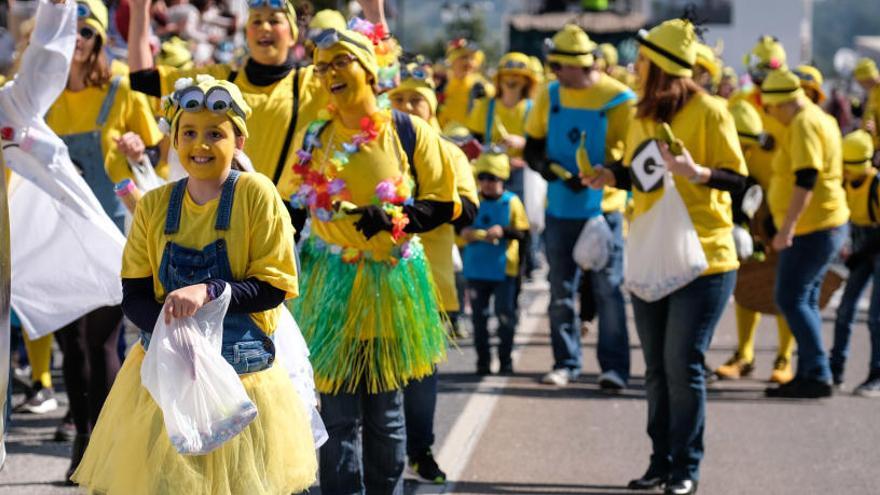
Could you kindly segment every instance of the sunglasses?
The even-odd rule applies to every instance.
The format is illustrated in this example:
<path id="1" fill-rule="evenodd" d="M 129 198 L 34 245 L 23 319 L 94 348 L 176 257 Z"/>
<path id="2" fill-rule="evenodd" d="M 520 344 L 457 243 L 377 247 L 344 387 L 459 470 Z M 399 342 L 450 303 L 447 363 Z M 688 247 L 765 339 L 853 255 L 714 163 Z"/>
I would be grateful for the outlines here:
<path id="1" fill-rule="evenodd" d="M 274 9 L 281 10 L 285 8 L 285 0 L 249 0 L 248 4 L 250 8 L 268 7 Z"/>
<path id="2" fill-rule="evenodd" d="M 328 73 L 331 67 L 336 71 L 340 71 L 346 69 L 350 65 L 357 60 L 355 56 L 343 54 L 333 58 L 330 63 L 320 63 L 314 64 L 314 73 L 319 76 L 323 76 Z"/>
<path id="3" fill-rule="evenodd" d="M 502 179 L 492 174 L 484 172 L 477 174 L 477 181 L 498 182 L 502 182 Z"/>
<path id="4" fill-rule="evenodd" d="M 205 109 L 217 114 L 226 114 L 230 109 L 239 116 L 245 118 L 245 113 L 234 101 L 230 93 L 224 87 L 216 87 L 209 89 L 206 94 L 201 88 L 195 86 L 191 86 L 175 92 L 175 98 L 179 107 L 185 111 L 192 112 L 197 112 Z"/>
<path id="5" fill-rule="evenodd" d="M 354 45 L 365 51 L 369 51 L 369 49 L 360 42 L 332 28 L 323 30 L 310 39 L 319 49 L 328 49 L 342 41 L 344 41 Z"/>
<path id="6" fill-rule="evenodd" d="M 93 28 L 87 26 L 83 26 L 78 33 L 81 38 L 85 40 L 89 40 L 93 38 L 97 33 Z"/>

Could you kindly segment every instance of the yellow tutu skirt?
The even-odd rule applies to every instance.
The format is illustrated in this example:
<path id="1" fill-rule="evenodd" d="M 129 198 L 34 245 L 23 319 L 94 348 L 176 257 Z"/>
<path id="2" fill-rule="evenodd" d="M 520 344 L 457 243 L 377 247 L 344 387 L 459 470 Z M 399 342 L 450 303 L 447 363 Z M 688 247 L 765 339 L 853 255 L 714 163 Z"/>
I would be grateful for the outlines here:
<path id="1" fill-rule="evenodd" d="M 208 495 L 228 494 L 259 495 L 289 494 L 304 491 L 316 481 L 317 461 L 308 415 L 285 371 L 277 364 L 267 370 L 240 376 L 245 390 L 258 409 L 258 416 L 246 429 L 211 453 L 199 456 L 185 456 L 178 453 L 171 444 L 164 425 L 162 412 L 141 383 L 140 372 L 145 352 L 139 343 L 132 350 L 119 373 L 103 408 L 84 457 L 72 479 L 83 487 L 95 492 L 109 495 L 164 494 Z"/>

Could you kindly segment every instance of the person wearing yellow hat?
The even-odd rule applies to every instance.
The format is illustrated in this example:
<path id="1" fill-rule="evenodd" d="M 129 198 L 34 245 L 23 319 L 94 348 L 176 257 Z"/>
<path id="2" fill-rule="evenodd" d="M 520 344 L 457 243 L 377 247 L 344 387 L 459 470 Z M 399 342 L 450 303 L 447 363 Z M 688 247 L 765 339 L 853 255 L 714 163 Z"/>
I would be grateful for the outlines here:
<path id="1" fill-rule="evenodd" d="M 282 199 L 267 177 L 232 170 L 235 152 L 242 149 L 249 133 L 245 121 L 251 112 L 236 85 L 204 76 L 179 82 L 167 103 L 173 144 L 189 177 L 150 191 L 139 201 L 122 260 L 123 305 L 127 316 L 141 329 L 141 337 L 126 359 L 93 432 L 89 447 L 72 480 L 89 490 L 113 493 L 160 493 L 170 486 L 189 487 L 195 493 L 298 493 L 314 483 L 317 462 L 309 415 L 283 367 L 273 366 L 275 349 L 271 338 L 278 328 L 284 300 L 296 297 L 299 291 L 291 225 Z M 235 418 L 248 423 L 259 411 L 259 419 L 209 453 L 192 456 L 179 453 L 164 425 L 162 410 L 141 381 L 141 368 L 149 345 L 164 345 L 151 335 L 159 317 L 167 323 L 190 316 L 228 290 L 234 294 L 223 323 L 222 355 L 237 373 L 255 408 Z M 239 348 L 249 348 L 247 360 L 238 359 Z"/>
<path id="2" fill-rule="evenodd" d="M 477 354 L 477 374 L 490 374 L 491 350 L 489 343 L 488 319 L 494 315 L 499 321 L 498 334 L 500 342 L 497 351 L 501 374 L 513 374 L 511 354 L 518 319 L 516 308 L 516 280 L 519 273 L 519 243 L 528 231 L 529 225 L 523 203 L 515 194 L 505 190 L 504 183 L 509 177 L 511 168 L 509 156 L 501 149 L 491 147 L 474 162 L 474 173 L 478 179 L 480 194 L 480 207 L 473 225 L 462 230 L 461 235 L 468 244 L 463 253 L 464 276 L 467 281 L 471 301 L 474 342 Z M 494 297 L 494 312 L 489 308 Z"/>
<path id="3" fill-rule="evenodd" d="M 843 178 L 840 131 L 836 123 L 806 97 L 797 75 L 786 68 L 771 71 L 761 86 L 762 103 L 767 113 L 787 128 L 774 161 L 768 196 L 768 202 L 776 231 L 771 247 L 779 253 L 775 291 L 776 304 L 786 319 L 797 341 L 799 351 L 796 378 L 789 383 L 766 390 L 767 396 L 813 398 L 830 396 L 832 376 L 822 342 L 818 297 L 822 281 L 831 262 L 844 241 L 849 214 L 842 182 Z"/>
<path id="4" fill-rule="evenodd" d="M 693 67 L 693 80 L 709 92 L 714 93 L 720 81 L 722 68 L 715 52 L 711 47 L 703 43 L 697 43 L 697 55 L 695 63 Z"/>
<path id="5" fill-rule="evenodd" d="M 757 149 L 770 146 L 769 137 L 764 133 L 760 116 L 753 106 L 743 99 L 730 105 L 730 112 L 733 117 L 742 150 L 749 173 L 748 186 L 752 187 L 756 186 L 766 193 L 769 186 L 769 176 L 761 169 L 754 170 L 753 158 Z M 761 316 L 759 312 L 750 309 L 735 301 L 735 310 L 738 344 L 733 356 L 715 370 L 715 374 L 722 379 L 737 379 L 752 375 L 754 370 L 755 348 L 755 339 Z M 777 354 L 769 381 L 780 384 L 789 382 L 793 377 L 791 359 L 794 348 L 794 338 L 785 320 L 781 315 L 776 315 L 779 344 Z M 748 228 L 751 218 L 743 210 L 743 203 L 746 190 L 733 194 L 733 218 L 735 224 Z M 766 210 L 765 206 L 757 212 L 752 212 L 753 218 L 761 218 Z M 737 279 L 738 284 L 750 282 L 741 272 Z M 756 241 L 755 251 L 762 251 L 768 249 Z M 754 232 L 751 237 L 757 237 Z"/>
<path id="6" fill-rule="evenodd" d="M 619 65 L 619 57 L 617 49 L 612 43 L 603 43 L 598 45 L 597 49 L 595 53 L 597 69 L 603 71 L 610 76 L 631 88 L 634 88 L 635 76 L 626 67 Z"/>
<path id="7" fill-rule="evenodd" d="M 484 58 L 483 52 L 476 46 L 474 42 L 463 38 L 457 38 L 448 43 L 446 49 L 446 64 L 449 68 L 445 85 L 437 88 L 440 101 L 438 113 L 439 124 L 443 127 L 452 122 L 466 125 L 469 112 L 473 107 L 475 101 L 480 98 L 494 96 L 496 90 L 491 83 L 483 77 L 480 71 Z"/>
<path id="8" fill-rule="evenodd" d="M 618 391 L 626 386 L 630 372 L 629 348 L 623 295 L 620 288 L 622 276 L 622 214 L 618 211 L 603 212 L 603 192 L 584 187 L 578 177 L 580 164 L 609 164 L 622 158 L 626 130 L 632 119 L 632 105 L 636 96 L 629 88 L 594 67 L 595 44 L 580 27 L 569 24 L 546 42 L 548 63 L 558 78 L 540 90 L 526 122 L 526 141 L 524 157 L 529 166 L 548 180 L 545 236 L 551 289 L 550 318 L 554 362 L 553 369 L 541 378 L 544 383 L 562 387 L 578 375 L 582 367 L 581 336 L 575 305 L 580 269 L 570 256 L 580 232 L 590 219 L 603 216 L 611 229 L 615 246 L 608 264 L 604 269 L 589 272 L 590 284 L 597 300 L 600 344 L 597 353 L 602 372 L 598 380 L 603 390 Z M 578 160 L 578 153 L 588 160 Z"/>
<path id="9" fill-rule="evenodd" d="M 867 58 L 863 58 L 858 61 L 856 68 L 853 73 L 853 77 L 861 87 L 865 90 L 867 97 L 865 102 L 861 128 L 865 130 L 871 134 L 874 140 L 875 154 L 880 148 L 880 73 L 874 60 Z"/>
<path id="10" fill-rule="evenodd" d="M 624 165 L 612 165 L 593 177 L 585 177 L 584 182 L 595 188 L 610 184 L 633 190 L 633 219 L 628 232 L 635 237 L 646 225 L 639 220 L 667 193 L 661 182 L 671 179 L 685 207 L 706 259 L 705 270 L 678 283 L 679 289 L 663 294 L 644 294 L 650 301 L 634 293 L 632 306 L 646 364 L 646 386 L 649 412 L 648 430 L 653 446 L 649 467 L 643 476 L 630 482 L 629 487 L 635 489 L 655 488 L 665 484 L 666 494 L 691 494 L 697 491 L 700 461 L 703 456 L 703 433 L 706 421 L 705 355 L 715 329 L 734 287 L 738 262 L 732 232 L 733 228 L 730 193 L 744 188 L 747 170 L 738 141 L 734 122 L 723 101 L 708 94 L 691 79 L 696 58 L 697 35 L 693 24 L 685 19 L 674 19 L 662 23 L 637 37 L 640 47 L 635 69 L 644 95 L 636 107 L 636 116 L 627 133 Z M 627 246 L 627 257 L 651 257 L 656 255 L 657 245 L 631 245 Z M 658 139 L 663 125 L 668 125 L 667 137 Z M 653 173 L 658 162 L 667 174 Z M 666 141 L 677 144 L 675 154 Z"/>
<path id="11" fill-rule="evenodd" d="M 729 66 L 725 66 L 722 70 L 721 79 L 716 92 L 717 95 L 725 99 L 729 99 L 738 89 L 738 76 L 735 70 Z"/>
<path id="12" fill-rule="evenodd" d="M 451 166 L 444 164 L 439 135 L 426 121 L 382 106 L 377 98 L 378 64 L 372 42 L 358 31 L 329 29 L 315 37 L 314 70 L 331 105 L 297 137 L 297 162 L 285 169 L 278 186 L 283 197 L 289 197 L 300 226 L 307 211 L 311 218 L 311 235 L 301 248 L 302 295 L 291 307 L 309 346 L 317 390 L 321 393 L 321 413 L 330 436 L 320 453 L 320 484 L 327 493 L 357 493 L 363 490 L 394 494 L 401 490 L 405 455 L 405 424 L 402 412 L 402 388 L 410 382 L 430 376 L 445 356 L 446 332 L 428 262 L 418 235 L 448 223 L 461 207 Z M 374 425 L 360 432 L 358 424 Z"/>
<path id="13" fill-rule="evenodd" d="M 856 130 L 843 138 L 844 186 L 850 211 L 850 225 L 851 250 L 845 262 L 850 271 L 836 315 L 833 345 L 830 352 L 830 364 L 834 385 L 841 386 L 844 381 L 844 373 L 857 305 L 869 281 L 873 283 L 867 321 L 871 345 L 868 378 L 854 390 L 853 394 L 868 397 L 880 397 L 880 265 L 876 256 L 880 250 L 880 182 L 877 169 L 871 166 L 874 150 L 872 137 L 865 130 Z"/>
<path id="14" fill-rule="evenodd" d="M 443 161 L 453 169 L 457 193 L 461 202 L 461 210 L 453 215 L 452 221 L 421 235 L 426 257 L 430 263 L 432 275 L 438 289 L 441 310 L 447 314 L 453 329 L 457 328 L 460 308 L 453 251 L 455 247 L 455 233 L 473 222 L 479 201 L 470 163 L 464 153 L 451 140 L 442 139 L 441 144 Z M 407 432 L 407 455 L 410 467 L 423 480 L 434 483 L 444 483 L 447 477 L 437 464 L 432 451 L 434 436 L 433 421 L 437 399 L 438 375 L 435 371 L 429 376 L 409 382 L 404 389 L 404 407 Z M 437 103 L 431 71 L 416 62 L 402 67 L 400 84 L 388 93 L 393 109 L 424 119 L 439 132 L 439 126 L 435 117 Z"/>
<path id="15" fill-rule="evenodd" d="M 826 99 L 826 95 L 822 87 L 824 80 L 821 72 L 815 67 L 808 65 L 800 65 L 792 71 L 800 78 L 801 87 L 808 98 L 817 105 L 822 105 Z"/>

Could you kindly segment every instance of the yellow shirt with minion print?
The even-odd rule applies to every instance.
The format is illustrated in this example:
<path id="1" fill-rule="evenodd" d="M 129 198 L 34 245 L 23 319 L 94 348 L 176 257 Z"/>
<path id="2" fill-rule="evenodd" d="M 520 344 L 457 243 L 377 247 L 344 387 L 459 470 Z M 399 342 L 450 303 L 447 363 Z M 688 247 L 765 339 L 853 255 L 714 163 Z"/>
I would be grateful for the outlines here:
<path id="1" fill-rule="evenodd" d="M 712 169 L 726 169 L 744 176 L 748 173 L 740 148 L 738 137 L 733 119 L 723 103 L 703 91 L 693 96 L 687 104 L 669 122 L 675 136 L 682 141 L 696 163 Z M 703 275 L 717 274 L 737 269 L 739 265 L 732 235 L 733 224 L 730 193 L 691 182 L 686 178 L 674 175 L 675 186 L 682 198 L 701 243 L 709 266 Z M 656 137 L 659 124 L 651 119 L 635 119 L 629 128 L 624 162 L 628 167 L 632 160 L 632 154 L 641 144 Z M 633 219 L 645 213 L 663 196 L 663 188 L 647 193 L 633 187 Z"/>
<path id="2" fill-rule="evenodd" d="M 170 240 L 182 246 L 200 250 L 218 238 L 225 238 L 232 276 L 239 281 L 254 277 L 286 292 L 286 299 L 298 296 L 298 281 L 293 242 L 293 230 L 287 210 L 271 181 L 260 174 L 242 173 L 236 183 L 229 231 L 216 231 L 215 225 L 220 196 L 202 205 L 195 203 L 187 191 L 181 209 L 180 229 L 176 234 L 166 235 L 164 231 L 170 196 L 176 183 L 170 183 L 149 192 L 139 201 L 123 255 L 122 278 L 137 278 L 152 277 L 157 301 L 162 302 L 166 294 L 158 275 L 165 245 Z M 250 315 L 256 325 L 268 335 L 276 330 L 280 307 Z"/>
<path id="3" fill-rule="evenodd" d="M 479 73 L 470 73 L 465 78 L 459 79 L 451 75 L 443 91 L 443 101 L 441 105 L 437 116 L 442 128 L 445 128 L 449 123 L 454 122 L 463 125 L 467 125 L 470 106 L 473 103 L 471 93 L 475 84 L 479 83 L 484 86 L 486 97 L 490 97 L 494 96 L 495 92 L 494 86 Z"/>
<path id="4" fill-rule="evenodd" d="M 818 179 L 812 191 L 812 198 L 798 220 L 795 230 L 796 236 L 837 227 L 847 222 L 849 215 L 845 193 L 842 185 L 843 177 L 841 134 L 837 123 L 812 102 L 803 99 L 804 106 L 787 128 L 773 162 L 773 173 L 769 187 L 768 202 L 775 225 L 778 229 L 786 217 L 795 185 L 795 171 L 807 169 L 818 170 Z"/>
<path id="5" fill-rule="evenodd" d="M 147 147 L 156 146 L 163 137 L 145 95 L 131 90 L 127 78 L 121 78 L 109 115 L 101 131 L 101 143 L 104 156 L 104 168 L 113 184 L 133 177 L 125 155 L 118 150 L 115 140 L 127 132 L 133 132 L 139 135 Z M 90 87 L 75 92 L 67 89 L 60 95 L 50 109 L 46 117 L 47 123 L 54 132 L 60 136 L 90 132 L 98 130 L 97 121 L 102 105 L 109 89 L 109 84 L 102 87 Z"/>
<path id="6" fill-rule="evenodd" d="M 257 86 L 250 82 L 244 70 L 239 71 L 234 81 L 241 91 L 245 101 L 252 108 L 252 115 L 248 119 L 248 127 L 252 130 L 245 144 L 244 151 L 252 161 L 256 171 L 273 179 L 285 139 L 292 118 L 294 77 L 298 77 L 299 100 L 299 109 L 295 133 L 305 129 L 328 104 L 328 95 L 321 87 L 319 79 L 313 74 L 313 65 L 297 69 L 291 70 L 289 74 L 278 82 L 265 86 Z M 185 71 L 165 66 L 157 67 L 160 77 L 162 95 L 173 93 L 175 81 L 182 77 L 194 77 L 198 74 L 207 73 L 219 80 L 227 80 L 232 72 L 231 66 L 219 64 Z M 297 148 L 291 142 L 285 162 L 291 161 Z"/>

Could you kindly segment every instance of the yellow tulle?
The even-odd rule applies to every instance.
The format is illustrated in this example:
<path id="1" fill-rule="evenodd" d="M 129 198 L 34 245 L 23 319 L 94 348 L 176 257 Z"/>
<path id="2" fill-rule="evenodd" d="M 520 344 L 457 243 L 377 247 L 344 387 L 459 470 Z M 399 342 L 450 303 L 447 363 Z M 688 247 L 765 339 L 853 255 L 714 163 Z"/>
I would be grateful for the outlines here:
<path id="1" fill-rule="evenodd" d="M 315 482 L 317 463 L 308 414 L 283 368 L 277 365 L 265 371 L 240 376 L 249 397 L 258 407 L 258 417 L 241 433 L 210 454 L 199 456 L 182 456 L 172 447 L 164 426 L 162 413 L 140 381 L 140 372 L 145 350 L 137 344 L 126 359 L 103 408 L 84 457 L 72 479 L 92 491 L 109 495 L 170 494 L 202 495 L 237 494 L 255 495 L 270 494 L 289 494 L 303 491 Z"/>

